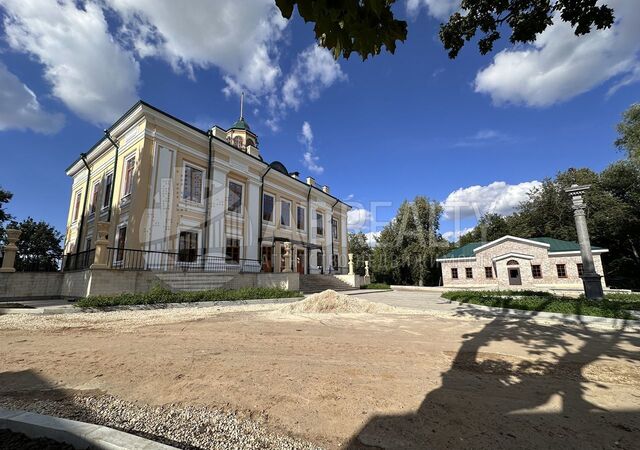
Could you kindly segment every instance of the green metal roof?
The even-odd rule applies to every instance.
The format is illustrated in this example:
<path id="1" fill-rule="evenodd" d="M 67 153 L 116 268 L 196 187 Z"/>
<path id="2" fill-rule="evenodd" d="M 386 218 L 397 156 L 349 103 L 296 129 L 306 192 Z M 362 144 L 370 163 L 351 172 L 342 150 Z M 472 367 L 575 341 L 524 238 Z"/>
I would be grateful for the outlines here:
<path id="1" fill-rule="evenodd" d="M 549 252 L 556 252 L 579 251 L 580 247 L 577 242 L 561 240 L 548 237 L 537 237 L 535 238 L 524 238 L 529 240 L 547 244 L 551 247 L 547 248 Z M 452 250 L 439 258 L 444 259 L 475 257 L 474 249 L 486 244 L 487 242 L 473 242 Z M 601 248 L 596 246 L 592 246 L 592 250 L 601 250 Z"/>
<path id="2" fill-rule="evenodd" d="M 236 121 L 231 127 L 231 129 L 238 129 L 250 131 L 250 128 L 248 124 L 244 119 L 242 116 L 241 118 Z"/>

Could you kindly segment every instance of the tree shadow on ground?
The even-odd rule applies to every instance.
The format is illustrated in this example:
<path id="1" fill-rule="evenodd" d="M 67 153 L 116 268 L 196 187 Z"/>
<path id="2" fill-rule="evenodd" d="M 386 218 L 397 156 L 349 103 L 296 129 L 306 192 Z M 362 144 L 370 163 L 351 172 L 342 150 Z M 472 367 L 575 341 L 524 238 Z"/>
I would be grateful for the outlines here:
<path id="1" fill-rule="evenodd" d="M 515 320 L 495 316 L 480 331 L 463 336 L 465 340 L 453 358 L 451 366 L 442 376 L 442 385 L 427 394 L 417 411 L 409 414 L 377 416 L 369 420 L 343 448 L 352 449 L 381 448 L 389 449 L 469 448 L 640 448 L 637 438 L 640 434 L 640 409 L 624 410 L 619 407 L 608 410 L 592 403 L 587 399 L 589 391 L 610 389 L 614 384 L 619 395 L 633 396 L 632 404 L 640 404 L 637 387 L 640 382 L 640 335 L 623 329 L 612 331 L 591 330 L 586 325 L 554 326 L 538 324 L 530 320 Z M 511 341 L 523 349 L 521 357 L 499 354 L 500 341 Z M 488 313 L 461 305 L 458 314 L 485 318 Z"/>

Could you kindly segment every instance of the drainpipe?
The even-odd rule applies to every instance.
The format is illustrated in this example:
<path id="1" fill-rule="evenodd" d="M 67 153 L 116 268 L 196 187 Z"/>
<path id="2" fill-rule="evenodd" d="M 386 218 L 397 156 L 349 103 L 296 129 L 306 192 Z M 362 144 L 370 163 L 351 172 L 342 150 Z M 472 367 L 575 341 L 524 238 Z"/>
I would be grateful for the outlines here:
<path id="1" fill-rule="evenodd" d="M 210 199 L 211 191 L 210 193 L 211 180 L 213 180 L 212 172 L 213 170 L 213 163 L 215 155 L 212 146 L 213 133 L 210 129 L 207 133 L 208 139 L 208 159 L 206 183 L 205 196 L 205 210 L 204 233 L 203 257 L 205 256 L 208 250 L 209 242 L 209 231 L 208 233 L 209 225 Z M 203 259 L 203 265 L 205 262 L 204 257 Z"/>
<path id="2" fill-rule="evenodd" d="M 115 154 L 114 166 L 113 173 L 113 183 L 111 188 L 109 209 L 108 212 L 108 217 L 107 222 L 111 222 L 113 199 L 116 186 L 117 173 L 117 169 L 119 153 L 119 146 L 115 140 L 111 136 L 109 130 L 105 129 L 104 131 L 105 135 L 115 148 L 116 149 Z"/>
<path id="3" fill-rule="evenodd" d="M 331 239 L 331 267 L 333 263 L 334 248 L 334 244 L 333 227 L 332 228 L 334 218 L 333 216 L 334 208 L 337 204 L 339 200 L 335 200 L 337 201 L 332 205 L 331 210 L 331 214 L 330 229 L 329 231 Z M 335 271 L 336 269 L 334 266 L 333 270 Z"/>
<path id="4" fill-rule="evenodd" d="M 81 158 L 87 170 L 87 178 L 85 188 L 85 193 L 79 227 L 77 240 L 76 245 L 76 253 L 80 253 L 80 246 L 82 234 L 84 226 L 86 207 L 87 199 L 89 191 L 90 179 L 91 174 L 91 170 L 86 160 L 86 153 L 81 153 Z"/>
<path id="5" fill-rule="evenodd" d="M 259 199 L 259 205 L 260 203 L 259 212 L 259 225 L 258 248 L 258 256 L 262 265 L 261 256 L 261 246 L 263 238 L 263 206 L 264 188 L 264 181 L 267 174 L 268 174 L 272 167 L 270 165 L 261 177 L 261 181 Z M 275 212 L 275 198 L 274 200 L 274 214 Z M 274 215 L 274 222 L 275 220 L 275 213 Z M 275 240 L 273 244 L 275 247 Z M 273 249 L 272 251 L 272 258 L 273 256 Z"/>
<path id="6" fill-rule="evenodd" d="M 310 201 L 310 197 L 312 188 L 310 185 L 307 197 L 307 214 L 308 218 L 307 223 L 307 232 L 308 236 L 307 247 L 306 257 L 307 263 L 307 274 L 310 274 L 310 261 L 311 239 L 311 216 Z"/>

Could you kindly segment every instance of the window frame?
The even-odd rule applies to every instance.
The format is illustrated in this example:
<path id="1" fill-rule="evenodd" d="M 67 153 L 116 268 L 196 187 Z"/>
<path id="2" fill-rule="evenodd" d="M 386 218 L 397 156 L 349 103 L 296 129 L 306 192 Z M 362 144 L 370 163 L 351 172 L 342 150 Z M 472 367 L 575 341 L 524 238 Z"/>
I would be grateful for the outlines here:
<path id="1" fill-rule="evenodd" d="M 485 266 L 485 278 L 488 279 L 494 279 L 493 268 L 492 266 Z"/>
<path id="2" fill-rule="evenodd" d="M 473 279 L 473 268 L 471 267 L 465 267 L 465 275 L 466 279 Z"/>
<path id="3" fill-rule="evenodd" d="M 113 189 L 114 179 L 113 173 L 112 171 L 105 174 L 103 182 L 104 184 L 102 204 L 101 210 L 105 210 L 110 207 L 111 199 L 111 193 Z M 109 187 L 109 189 L 106 188 Z"/>
<path id="4" fill-rule="evenodd" d="M 206 175 L 206 171 L 205 169 L 194 164 L 188 162 L 184 162 L 183 165 L 182 175 L 181 190 L 180 201 L 184 203 L 195 205 L 202 206 L 204 202 L 204 194 Z M 199 200 L 193 200 L 193 185 L 192 178 L 190 178 L 190 198 L 185 197 L 186 191 L 186 185 L 187 169 L 189 169 L 192 174 L 194 170 L 200 172 L 201 174 L 200 196 Z"/>
<path id="5" fill-rule="evenodd" d="M 305 207 L 301 205 L 296 205 L 296 229 L 299 231 L 305 231 L 306 229 L 306 207 Z M 302 226 L 300 226 L 300 211 L 302 211 Z"/>
<path id="6" fill-rule="evenodd" d="M 334 240 L 338 240 L 338 229 L 339 227 L 337 218 L 333 217 L 331 219 L 331 225 L 332 239 Z"/>
<path id="7" fill-rule="evenodd" d="M 131 197 L 132 192 L 133 180 L 133 175 L 135 171 L 135 164 L 136 154 L 134 153 L 124 158 L 122 182 L 121 200 L 125 200 Z M 129 167 L 128 166 L 131 162 L 131 171 L 129 174 L 128 171 Z"/>
<path id="8" fill-rule="evenodd" d="M 315 226 L 316 230 L 316 235 L 319 236 L 323 236 L 324 238 L 324 213 L 317 211 L 316 212 L 316 222 Z"/>
<path id="9" fill-rule="evenodd" d="M 122 263 L 124 260 L 124 252 L 126 248 L 127 229 L 128 227 L 126 223 L 119 225 L 116 233 L 116 240 L 115 245 L 116 251 L 114 257 L 114 263 Z M 122 230 L 124 230 L 124 236 L 122 236 Z"/>
<path id="10" fill-rule="evenodd" d="M 276 196 L 265 192 L 263 192 L 262 205 L 262 218 L 263 222 L 265 222 L 269 224 L 275 224 Z M 271 206 L 271 220 L 265 219 L 264 214 L 265 216 L 265 197 L 270 197 L 272 201 Z"/>
<path id="11" fill-rule="evenodd" d="M 556 269 L 558 278 L 567 278 L 566 264 L 556 264 Z M 561 267 L 562 269 L 563 274 L 561 274 Z"/>
<path id="12" fill-rule="evenodd" d="M 535 279 L 542 279 L 543 277 L 542 266 L 539 264 L 535 264 L 531 266 L 532 272 L 532 278 Z M 535 273 L 538 272 L 538 274 Z"/>
<path id="13" fill-rule="evenodd" d="M 584 274 L 584 267 L 583 263 L 576 263 L 576 267 L 578 275 L 581 279 Z"/>
<path id="14" fill-rule="evenodd" d="M 234 178 L 229 178 L 227 181 L 226 202 L 226 212 L 238 216 L 242 216 L 243 214 L 244 199 L 245 191 L 245 184 L 238 180 Z M 230 186 L 233 184 L 240 187 L 239 205 L 238 210 L 231 210 L 231 200 L 230 196 L 232 191 Z"/>
<path id="15" fill-rule="evenodd" d="M 188 229 L 179 230 L 178 235 L 178 239 L 177 254 L 178 252 L 177 262 L 187 264 L 192 263 L 196 263 L 198 259 L 198 254 L 200 238 L 200 233 L 198 230 Z M 195 248 L 185 249 L 189 252 L 187 255 L 187 259 L 183 259 L 182 257 L 185 252 L 181 248 L 182 239 L 182 235 L 188 233 L 195 236 Z"/>
<path id="16" fill-rule="evenodd" d="M 457 266 L 456 268 L 451 268 L 451 278 L 454 279 L 459 279 L 459 274 Z"/>
<path id="17" fill-rule="evenodd" d="M 285 199 L 280 199 L 280 220 L 279 222 L 281 227 L 287 228 L 291 228 L 292 217 L 292 208 L 293 202 L 289 200 Z M 286 202 L 289 206 L 288 223 L 289 224 L 286 224 L 282 223 L 284 218 L 283 213 L 283 206 Z"/>
<path id="18" fill-rule="evenodd" d="M 94 216 L 97 210 L 98 197 L 99 189 L 100 191 L 101 180 L 97 180 L 99 181 L 94 181 L 92 188 L 92 191 L 90 199 L 90 203 L 89 212 L 90 216 Z"/>
<path id="19" fill-rule="evenodd" d="M 225 239 L 225 263 L 230 264 L 228 263 L 239 264 L 241 259 L 242 259 L 241 254 L 241 238 L 237 236 L 227 236 Z M 233 255 L 229 256 L 228 248 L 236 248 L 229 245 L 229 241 L 237 241 L 237 260 L 233 259 Z"/>
<path id="20" fill-rule="evenodd" d="M 77 223 L 79 218 L 80 212 L 80 208 L 82 192 L 83 191 L 79 190 L 75 192 L 73 204 L 73 208 L 72 223 Z"/>

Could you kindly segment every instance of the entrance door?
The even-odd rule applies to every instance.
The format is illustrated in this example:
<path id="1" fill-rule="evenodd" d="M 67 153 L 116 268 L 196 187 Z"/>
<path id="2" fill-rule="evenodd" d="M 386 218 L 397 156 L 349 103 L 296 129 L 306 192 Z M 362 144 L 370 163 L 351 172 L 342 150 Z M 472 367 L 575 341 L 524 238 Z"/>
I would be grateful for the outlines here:
<path id="1" fill-rule="evenodd" d="M 304 274 L 304 257 L 305 253 L 304 250 L 302 250 L 298 249 L 296 253 L 297 272 L 300 274 Z"/>
<path id="2" fill-rule="evenodd" d="M 510 267 L 508 268 L 509 278 L 509 284 L 512 285 L 520 285 L 522 284 L 520 274 L 520 269 L 518 268 L 514 268 Z"/>

